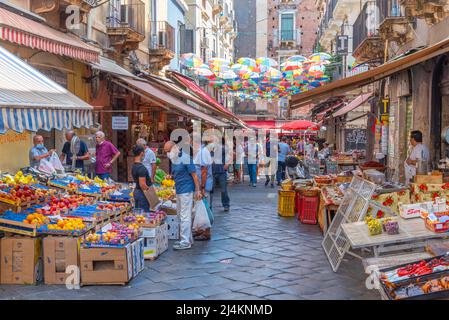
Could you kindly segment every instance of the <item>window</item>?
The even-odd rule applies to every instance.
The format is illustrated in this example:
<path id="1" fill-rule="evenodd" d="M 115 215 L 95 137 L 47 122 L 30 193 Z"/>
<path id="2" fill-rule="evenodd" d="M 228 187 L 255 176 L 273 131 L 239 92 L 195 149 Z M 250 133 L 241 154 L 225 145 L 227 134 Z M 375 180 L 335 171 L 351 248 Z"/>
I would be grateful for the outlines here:
<path id="1" fill-rule="evenodd" d="M 293 41 L 294 39 L 294 14 L 292 13 L 284 13 L 282 14 L 281 15 L 281 41 Z"/>

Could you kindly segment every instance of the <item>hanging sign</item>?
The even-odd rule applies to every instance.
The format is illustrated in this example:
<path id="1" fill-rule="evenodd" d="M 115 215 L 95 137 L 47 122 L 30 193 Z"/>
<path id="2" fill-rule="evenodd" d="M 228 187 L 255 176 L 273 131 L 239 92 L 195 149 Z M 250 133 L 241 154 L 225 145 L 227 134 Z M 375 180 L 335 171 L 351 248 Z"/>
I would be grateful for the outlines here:
<path id="1" fill-rule="evenodd" d="M 129 121 L 127 116 L 113 116 L 112 119 L 112 129 L 115 130 L 128 130 L 129 126 Z"/>

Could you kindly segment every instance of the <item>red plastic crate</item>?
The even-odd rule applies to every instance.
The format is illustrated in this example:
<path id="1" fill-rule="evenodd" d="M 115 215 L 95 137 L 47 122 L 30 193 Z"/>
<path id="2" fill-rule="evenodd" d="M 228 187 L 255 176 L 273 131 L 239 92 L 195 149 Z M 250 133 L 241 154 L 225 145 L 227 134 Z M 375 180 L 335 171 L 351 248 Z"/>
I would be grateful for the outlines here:
<path id="1" fill-rule="evenodd" d="M 319 206 L 319 197 L 315 196 L 316 197 L 312 197 L 301 195 L 299 195 L 298 206 L 298 218 L 302 223 L 307 224 L 317 224 L 317 214 Z"/>

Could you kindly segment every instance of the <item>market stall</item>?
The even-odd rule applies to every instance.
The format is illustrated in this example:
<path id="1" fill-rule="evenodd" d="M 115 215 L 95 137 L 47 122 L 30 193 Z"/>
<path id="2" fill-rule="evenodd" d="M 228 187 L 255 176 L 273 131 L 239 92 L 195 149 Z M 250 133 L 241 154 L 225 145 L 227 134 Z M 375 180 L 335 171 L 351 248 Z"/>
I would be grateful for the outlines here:
<path id="1" fill-rule="evenodd" d="M 160 176 L 161 182 L 154 191 L 159 205 L 150 212 L 133 209 L 132 186 L 74 174 L 50 174 L 34 170 L 32 174 L 26 174 L 20 171 L 14 175 L 4 174 L 0 176 L 0 231 L 4 235 L 1 239 L 1 247 L 0 284 L 39 284 L 42 280 L 46 284 L 64 284 L 68 276 L 66 269 L 75 266 L 80 268 L 79 278 L 74 282 L 82 285 L 125 284 L 138 275 L 144 269 L 144 259 L 154 260 L 168 248 L 168 238 L 177 239 L 179 235 L 179 223 L 177 219 L 174 201 L 175 194 L 173 181 Z"/>

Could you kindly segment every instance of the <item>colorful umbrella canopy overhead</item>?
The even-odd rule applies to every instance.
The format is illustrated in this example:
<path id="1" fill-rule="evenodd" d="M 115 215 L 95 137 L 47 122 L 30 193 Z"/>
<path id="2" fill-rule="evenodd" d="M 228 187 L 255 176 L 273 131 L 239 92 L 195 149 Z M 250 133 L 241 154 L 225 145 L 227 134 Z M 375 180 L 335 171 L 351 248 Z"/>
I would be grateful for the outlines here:
<path id="1" fill-rule="evenodd" d="M 192 53 L 186 53 L 181 55 L 180 62 L 182 65 L 188 68 L 195 68 L 199 67 L 204 64 L 203 63 L 202 59 L 196 55 Z"/>
<path id="2" fill-rule="evenodd" d="M 289 57 L 280 67 L 274 59 L 267 57 L 260 57 L 256 59 L 245 57 L 239 59 L 233 64 L 228 60 L 220 58 L 212 58 L 205 64 L 195 54 L 183 54 L 180 60 L 182 65 L 186 67 L 190 75 L 208 82 L 209 86 L 220 89 L 224 92 L 233 96 L 240 100 L 249 100 L 253 101 L 262 99 L 270 101 L 309 90 L 321 86 L 330 80 L 325 74 L 326 66 L 329 62 L 331 56 L 325 53 L 318 53 L 310 56 L 309 59 L 303 56 L 298 55 Z"/>

